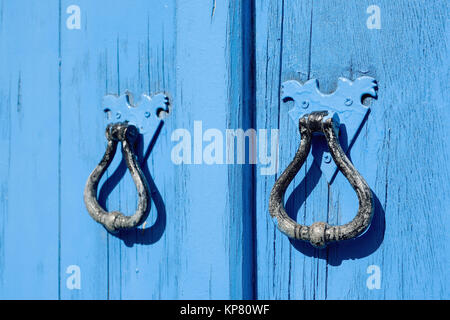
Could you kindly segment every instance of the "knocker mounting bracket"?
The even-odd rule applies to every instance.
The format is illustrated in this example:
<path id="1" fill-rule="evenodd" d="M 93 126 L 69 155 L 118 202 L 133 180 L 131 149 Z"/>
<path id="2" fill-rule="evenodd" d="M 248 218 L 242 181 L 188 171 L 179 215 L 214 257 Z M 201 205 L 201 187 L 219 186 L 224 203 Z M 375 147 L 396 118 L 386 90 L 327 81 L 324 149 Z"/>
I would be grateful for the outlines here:
<path id="1" fill-rule="evenodd" d="M 169 112 L 169 96 L 165 93 L 158 93 L 152 96 L 146 94 L 142 94 L 139 101 L 135 103 L 132 95 L 128 90 L 120 96 L 116 95 L 105 95 L 102 102 L 103 111 L 105 114 L 105 126 L 120 122 L 126 122 L 131 125 L 135 126 L 143 137 L 144 147 L 149 143 L 162 120 Z"/>
<path id="2" fill-rule="evenodd" d="M 343 151 L 347 152 L 354 142 L 358 132 L 364 121 L 369 111 L 369 107 L 362 104 L 363 99 L 368 96 L 375 98 L 377 97 L 377 84 L 374 78 L 366 76 L 362 76 L 353 81 L 342 77 L 338 79 L 337 88 L 332 94 L 323 94 L 319 89 L 319 84 L 317 79 L 312 79 L 307 81 L 303 84 L 295 80 L 286 81 L 282 85 L 281 90 L 281 99 L 285 102 L 290 101 L 294 101 L 294 108 L 289 111 L 289 115 L 293 121 L 297 124 L 299 119 L 306 114 L 317 111 L 326 110 L 338 114 L 341 122 L 339 129 L 340 133 L 339 138 Z M 313 146 L 313 151 L 314 161 L 319 167 L 329 183 L 332 183 L 337 173 L 338 169 L 331 156 L 326 143 L 324 142 Z"/>

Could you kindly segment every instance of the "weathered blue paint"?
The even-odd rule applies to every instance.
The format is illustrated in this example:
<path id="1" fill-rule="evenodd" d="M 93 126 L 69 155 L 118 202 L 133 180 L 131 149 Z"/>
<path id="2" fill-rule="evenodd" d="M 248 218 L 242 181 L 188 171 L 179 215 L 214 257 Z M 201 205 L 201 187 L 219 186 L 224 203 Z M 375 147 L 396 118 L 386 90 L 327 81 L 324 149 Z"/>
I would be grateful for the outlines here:
<path id="1" fill-rule="evenodd" d="M 242 96 L 248 90 L 246 81 L 249 73 L 243 63 L 244 47 L 249 40 L 244 33 L 250 11 L 250 2 L 227 1 L 212 3 L 184 1 L 107 1 L 69 0 L 0 2 L 1 84 L 1 182 L 0 298 L 88 299 L 178 299 L 237 299 L 253 297 L 252 217 L 243 216 L 250 198 L 251 185 L 243 183 L 252 171 L 252 166 L 196 165 L 175 165 L 170 158 L 172 146 L 171 132 L 183 127 L 193 133 L 193 121 L 202 121 L 204 128 L 216 128 L 223 131 L 230 126 L 242 127 L 249 126 L 244 105 L 250 95 Z M 146 224 L 133 231 L 112 236 L 90 218 L 83 204 L 83 189 L 87 178 L 105 150 L 105 120 L 101 100 L 108 94 L 123 95 L 128 91 L 136 97 L 166 92 L 172 99 L 173 107 L 169 115 L 160 121 L 148 144 L 139 146 L 138 155 L 152 192 L 152 208 Z M 136 201 L 135 187 L 118 152 L 100 188 L 99 197 L 103 206 L 125 212 L 134 212 Z M 74 4 L 80 7 L 81 29 L 66 28 L 67 8 Z M 81 273 L 80 289 L 74 288 L 72 281 L 78 266 Z"/>
<path id="2" fill-rule="evenodd" d="M 289 111 L 290 118 L 297 124 L 299 119 L 305 114 L 313 112 L 326 110 L 337 114 L 341 120 L 340 131 L 340 143 L 345 153 L 349 149 L 356 139 L 356 135 L 369 111 L 368 107 L 362 104 L 362 99 L 369 96 L 376 99 L 376 84 L 375 79 L 365 76 L 360 77 L 353 81 L 342 77 L 338 79 L 337 89 L 332 94 L 323 94 L 319 89 L 319 84 L 317 79 L 312 79 L 302 84 L 295 80 L 285 81 L 281 87 L 281 99 L 285 102 L 292 100 L 294 101 L 294 108 Z M 320 168 L 329 183 L 332 183 L 338 169 L 336 165 L 333 161 L 325 141 L 315 140 L 313 152 L 315 162 Z"/>
<path id="3" fill-rule="evenodd" d="M 398 299 L 449 298 L 448 253 L 449 191 L 449 125 L 448 102 L 445 97 L 448 87 L 448 72 L 444 66 L 448 65 L 448 50 L 446 43 L 448 4 L 440 1 L 421 2 L 417 1 L 256 1 L 257 120 L 258 127 L 268 126 L 280 128 L 280 171 L 291 161 L 300 141 L 296 125 L 287 115 L 293 102 L 281 103 L 281 83 L 290 80 L 303 82 L 317 78 L 323 92 L 334 92 L 338 76 L 353 80 L 363 75 L 378 79 L 378 100 L 367 99 L 371 111 L 349 154 L 352 160 L 375 194 L 375 214 L 370 228 L 360 239 L 330 246 L 321 252 L 306 244 L 289 240 L 277 232 L 267 212 L 267 199 L 276 177 L 260 177 L 257 184 L 258 284 L 258 297 L 272 299 Z M 343 174 L 338 173 L 331 186 L 321 172 L 308 161 L 308 168 L 301 172 L 286 195 L 286 211 L 301 224 L 324 220 L 333 225 L 349 222 L 357 210 L 358 202 Z M 375 3 L 381 10 L 381 29 L 368 29 L 366 9 Z M 367 282 L 372 274 L 371 264 L 378 266 L 381 272 L 380 289 L 369 289 Z"/>
<path id="4" fill-rule="evenodd" d="M 1 1 L 0 6 L 0 112 L 1 129 L 0 182 L 1 186 L 0 213 L 0 298 L 6 299 L 17 298 L 30 298 L 37 299 L 58 297 L 58 229 L 59 213 L 58 209 L 59 187 L 58 165 L 59 161 L 59 118 L 58 27 L 59 11 L 57 1 L 36 2 L 20 1 Z"/>
<path id="5" fill-rule="evenodd" d="M 448 4 L 441 1 L 352 1 L 257 0 L 253 1 L 97 0 L 12 1 L 0 0 L 0 225 L 0 298 L 79 299 L 243 299 L 318 299 L 449 298 L 448 239 L 450 189 L 448 88 Z M 316 77 L 323 93 L 333 92 L 339 76 L 354 80 L 363 75 L 378 79 L 379 100 L 366 99 L 365 105 L 372 107 L 349 154 L 375 194 L 375 217 L 369 230 L 359 239 L 318 251 L 307 244 L 291 241 L 278 233 L 268 214 L 268 195 L 277 176 L 259 176 L 261 165 L 174 164 L 171 159 L 171 132 L 182 127 L 193 133 L 195 121 L 201 121 L 204 129 L 279 129 L 278 172 L 290 162 L 299 142 L 297 126 L 288 116 L 293 102 L 282 102 L 281 84 L 289 79 L 303 83 Z M 149 131 L 150 142 L 138 145 L 138 156 L 150 185 L 153 204 L 146 224 L 130 232 L 112 235 L 90 218 L 83 204 L 83 190 L 87 178 L 105 150 L 103 96 L 124 94 L 128 91 L 135 97 L 166 92 L 171 98 L 171 112 Z M 286 208 L 295 220 L 308 225 L 317 220 L 339 225 L 351 220 L 359 204 L 353 191 L 340 173 L 331 186 L 311 157 L 286 193 Z M 100 188 L 99 197 L 105 207 L 133 213 L 136 205 L 135 187 L 118 153 Z M 375 4 L 381 8 L 381 29 L 367 29 L 367 6 Z M 81 17 L 80 29 L 67 29 L 68 6 L 78 5 Z M 367 284 L 373 264 L 381 271 L 381 289 L 368 289 Z M 80 288 L 75 285 L 79 270 Z"/>

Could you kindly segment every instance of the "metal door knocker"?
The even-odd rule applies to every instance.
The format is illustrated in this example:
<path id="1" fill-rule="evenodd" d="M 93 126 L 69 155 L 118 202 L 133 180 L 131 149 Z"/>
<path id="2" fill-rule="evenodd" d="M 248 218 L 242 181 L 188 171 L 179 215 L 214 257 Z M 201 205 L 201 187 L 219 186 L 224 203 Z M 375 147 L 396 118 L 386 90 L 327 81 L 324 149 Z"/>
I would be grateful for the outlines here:
<path id="1" fill-rule="evenodd" d="M 136 127 L 125 122 L 108 125 L 106 129 L 107 147 L 104 156 L 98 165 L 90 175 L 85 186 L 84 199 L 87 209 L 92 218 L 103 225 L 110 232 L 115 233 L 122 229 L 126 229 L 133 228 L 143 223 L 147 218 L 150 199 L 150 194 L 147 181 L 138 163 L 135 155 L 133 151 L 133 145 L 138 135 L 138 131 Z M 130 216 L 126 216 L 119 211 L 107 212 L 101 207 L 97 200 L 97 191 L 99 182 L 105 172 L 112 161 L 116 152 L 118 142 L 121 142 L 123 155 L 137 189 L 139 199 L 137 209 L 134 215 Z"/>
<path id="2" fill-rule="evenodd" d="M 376 97 L 376 83 L 372 77 L 361 77 L 354 82 L 341 77 L 338 87 L 334 93 L 326 95 L 319 92 L 317 80 L 311 80 L 302 85 L 295 81 L 290 81 L 283 84 L 283 100 L 294 100 L 296 107 L 303 104 L 301 100 L 308 101 L 309 112 L 302 111 L 303 115 L 297 118 L 301 139 L 300 145 L 292 161 L 276 181 L 270 193 L 269 210 L 271 216 L 278 229 L 289 237 L 310 242 L 315 248 L 323 248 L 330 242 L 352 239 L 362 234 L 368 227 L 372 220 L 374 204 L 372 191 L 365 180 L 352 164 L 339 142 L 339 129 L 340 121 L 339 114 L 343 114 L 347 120 L 352 121 L 355 128 L 359 127 L 367 111 L 364 112 L 362 108 L 369 109 L 361 104 L 363 97 L 368 95 Z M 325 136 L 329 151 L 337 167 L 347 179 L 356 193 L 359 201 L 359 209 L 353 220 L 345 225 L 332 226 L 324 222 L 316 222 L 309 226 L 299 224 L 288 216 L 284 207 L 284 196 L 288 187 L 304 163 L 311 149 L 312 134 L 321 134 Z M 302 113 L 297 109 L 290 113 L 297 116 Z M 354 132 L 349 132 L 349 139 L 353 139 Z M 332 111 L 322 111 L 324 107 Z M 353 119 L 350 111 L 359 111 L 353 113 Z M 332 178 L 331 174 L 326 178 Z"/>
<path id="3" fill-rule="evenodd" d="M 101 224 L 113 234 L 123 230 L 134 228 L 140 225 L 146 220 L 149 213 L 151 201 L 149 185 L 134 152 L 133 146 L 139 134 L 143 135 L 143 140 L 151 138 L 145 135 L 155 131 L 161 121 L 157 116 L 158 111 L 168 112 L 169 98 L 164 94 L 157 94 L 152 98 L 143 94 L 140 102 L 135 107 L 132 103 L 131 93 L 127 92 L 121 96 L 107 95 L 103 101 L 104 111 L 107 116 L 105 120 L 108 124 L 106 128 L 107 147 L 103 158 L 90 175 L 85 186 L 84 195 L 84 200 L 87 210 L 92 218 Z M 133 215 L 128 216 L 118 211 L 107 212 L 98 202 L 97 195 L 99 182 L 113 160 L 119 141 L 121 144 L 123 157 L 137 189 L 138 199 L 137 209 Z M 112 122 L 120 118 L 125 120 L 122 122 Z"/>

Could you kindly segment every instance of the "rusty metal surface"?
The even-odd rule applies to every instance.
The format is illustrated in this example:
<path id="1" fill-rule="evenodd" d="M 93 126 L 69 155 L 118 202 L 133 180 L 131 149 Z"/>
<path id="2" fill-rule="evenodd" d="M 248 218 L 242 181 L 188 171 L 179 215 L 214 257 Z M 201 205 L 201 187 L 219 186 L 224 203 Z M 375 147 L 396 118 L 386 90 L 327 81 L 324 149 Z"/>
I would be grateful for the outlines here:
<path id="1" fill-rule="evenodd" d="M 109 232 L 116 233 L 121 230 L 137 227 L 145 221 L 148 215 L 150 207 L 150 193 L 147 181 L 138 163 L 133 150 L 133 145 L 138 135 L 138 131 L 136 127 L 125 122 L 108 125 L 106 129 L 106 136 L 108 141 L 107 148 L 103 157 L 100 162 L 90 175 L 87 181 L 84 192 L 84 201 L 87 209 L 92 218 L 103 225 Z M 136 186 L 138 195 L 138 203 L 136 211 L 133 215 L 127 216 L 118 211 L 107 212 L 98 202 L 97 197 L 98 183 L 113 160 L 119 141 L 122 145 L 122 152 L 128 168 Z"/>
<path id="2" fill-rule="evenodd" d="M 301 136 L 301 142 L 292 162 L 288 166 L 275 183 L 270 194 L 269 207 L 269 211 L 272 218 L 278 229 L 289 237 L 310 242 L 314 247 L 323 248 L 330 242 L 346 240 L 357 237 L 365 231 L 372 221 L 374 203 L 371 189 L 361 175 L 356 169 L 345 154 L 340 145 L 338 138 L 339 118 L 337 113 L 330 113 L 327 111 L 318 111 L 306 115 L 300 118 L 299 123 L 299 128 Z M 359 201 L 359 209 L 354 219 L 345 225 L 335 226 L 331 226 L 325 222 L 316 222 L 309 226 L 299 224 L 289 217 L 284 208 L 284 195 L 287 188 L 301 168 L 306 159 L 311 148 L 311 141 L 313 133 L 322 133 L 325 135 L 330 152 L 337 166 L 347 179 L 356 193 Z"/>

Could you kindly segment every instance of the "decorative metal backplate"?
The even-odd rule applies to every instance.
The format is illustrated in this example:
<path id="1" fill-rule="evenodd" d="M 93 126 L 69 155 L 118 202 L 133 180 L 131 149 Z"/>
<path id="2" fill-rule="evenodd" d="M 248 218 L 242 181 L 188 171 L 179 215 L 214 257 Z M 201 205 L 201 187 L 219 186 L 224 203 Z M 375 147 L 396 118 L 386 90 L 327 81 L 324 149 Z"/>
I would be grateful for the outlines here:
<path id="1" fill-rule="evenodd" d="M 281 97 L 284 102 L 290 101 L 294 101 L 294 108 L 289 111 L 289 115 L 296 125 L 301 117 L 312 112 L 326 110 L 337 113 L 341 121 L 339 129 L 339 141 L 345 153 L 352 146 L 356 138 L 357 134 L 365 119 L 369 111 L 369 107 L 362 104 L 364 98 L 368 96 L 375 98 L 377 97 L 377 84 L 374 78 L 366 76 L 362 76 L 353 81 L 346 78 L 339 78 L 336 90 L 330 94 L 324 94 L 319 89 L 319 84 L 317 79 L 312 79 L 302 84 L 295 80 L 286 81 L 282 85 L 282 92 Z M 329 183 L 333 182 L 338 170 L 328 150 L 328 146 L 324 140 L 319 143 L 314 143 L 312 152 L 314 161 L 320 168 Z"/>
<path id="2" fill-rule="evenodd" d="M 128 124 L 135 126 L 143 137 L 144 146 L 150 142 L 158 127 L 164 114 L 169 112 L 169 98 L 167 94 L 163 93 L 159 93 L 152 96 L 151 97 L 145 94 L 141 95 L 140 100 L 134 103 L 132 94 L 127 90 L 124 94 L 119 96 L 115 95 L 106 95 L 103 99 L 102 105 L 105 116 L 105 127 L 108 125 L 120 122 L 128 122 Z"/>

